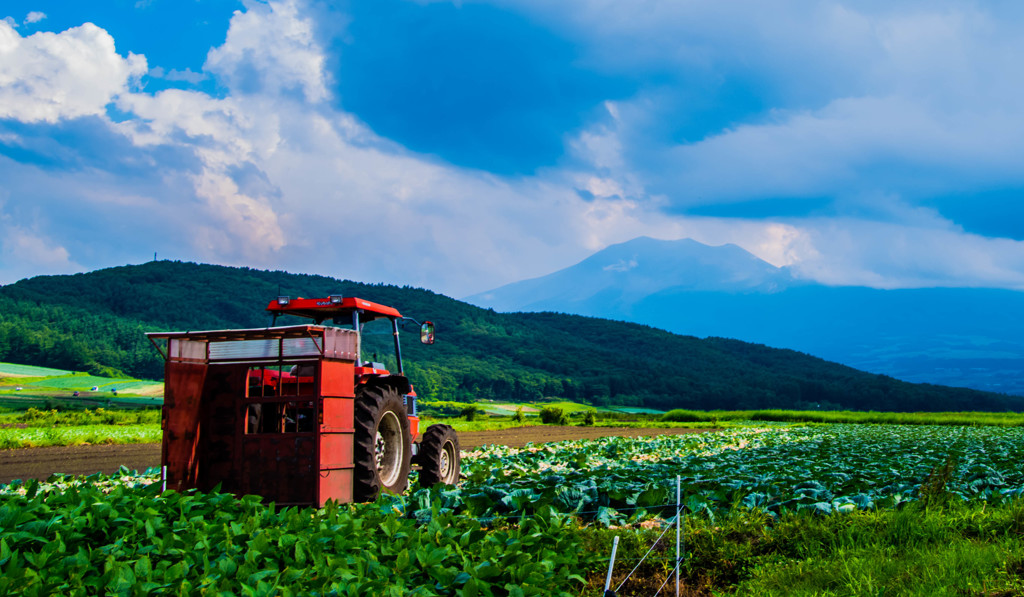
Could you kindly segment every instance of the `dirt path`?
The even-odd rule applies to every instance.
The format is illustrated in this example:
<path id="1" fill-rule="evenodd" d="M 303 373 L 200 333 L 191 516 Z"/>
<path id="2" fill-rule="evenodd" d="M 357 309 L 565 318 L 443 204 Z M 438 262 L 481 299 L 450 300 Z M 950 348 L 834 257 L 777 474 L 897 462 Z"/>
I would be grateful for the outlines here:
<path id="1" fill-rule="evenodd" d="M 32 448 L 0 451 L 0 483 L 7 483 L 14 479 L 46 478 L 55 472 L 75 474 L 114 473 L 123 465 L 130 469 L 140 471 L 160 465 L 160 444 L 126 444 L 122 445 L 104 445 Z M 520 447 L 530 442 L 542 443 L 578 439 L 589 439 L 612 436 L 631 437 L 699 433 L 705 430 L 683 429 L 650 429 L 603 427 L 590 427 L 530 426 L 497 431 L 465 432 L 459 433 L 460 445 L 464 451 L 485 445 L 495 444 Z"/>
<path id="2" fill-rule="evenodd" d="M 160 466 L 160 444 L 124 444 L 122 445 L 102 445 L 30 448 L 0 451 L 0 483 L 7 483 L 14 479 L 45 479 L 55 472 L 86 475 L 101 472 L 107 474 L 115 473 L 123 464 L 131 469 L 142 471 L 152 466 Z"/>

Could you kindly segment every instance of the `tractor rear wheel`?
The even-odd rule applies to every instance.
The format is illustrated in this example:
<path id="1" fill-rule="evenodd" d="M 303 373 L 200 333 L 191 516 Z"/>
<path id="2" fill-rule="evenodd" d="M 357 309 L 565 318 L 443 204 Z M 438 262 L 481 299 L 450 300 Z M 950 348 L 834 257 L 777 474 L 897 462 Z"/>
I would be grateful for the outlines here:
<path id="1" fill-rule="evenodd" d="M 450 425 L 436 424 L 428 427 L 421 442 L 417 459 L 421 467 L 419 478 L 420 484 L 425 487 L 430 487 L 438 483 L 453 485 L 457 483 L 459 478 L 461 462 L 459 441 L 456 433 Z"/>
<path id="2" fill-rule="evenodd" d="M 394 388 L 386 386 L 364 386 L 358 390 L 355 402 L 354 473 L 353 499 L 358 502 L 374 501 L 381 492 L 396 494 L 403 492 L 407 488 L 411 462 L 411 433 L 405 406 L 402 399 Z"/>

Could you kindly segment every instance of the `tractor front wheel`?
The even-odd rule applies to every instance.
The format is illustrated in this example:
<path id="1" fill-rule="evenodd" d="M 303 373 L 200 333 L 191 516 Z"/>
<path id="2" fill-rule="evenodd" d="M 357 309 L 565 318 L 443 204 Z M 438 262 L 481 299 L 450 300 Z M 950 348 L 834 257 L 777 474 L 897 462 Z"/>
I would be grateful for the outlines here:
<path id="1" fill-rule="evenodd" d="M 402 399 L 394 388 L 383 386 L 360 387 L 355 401 L 354 476 L 353 499 L 359 502 L 374 501 L 382 491 L 394 494 L 403 492 L 407 488 L 411 462 L 411 435 L 408 417 Z"/>
<path id="2" fill-rule="evenodd" d="M 417 459 L 421 467 L 418 480 L 423 487 L 430 487 L 438 483 L 453 485 L 458 482 L 461 463 L 459 441 L 456 433 L 450 425 L 436 424 L 428 427 L 421 442 Z"/>

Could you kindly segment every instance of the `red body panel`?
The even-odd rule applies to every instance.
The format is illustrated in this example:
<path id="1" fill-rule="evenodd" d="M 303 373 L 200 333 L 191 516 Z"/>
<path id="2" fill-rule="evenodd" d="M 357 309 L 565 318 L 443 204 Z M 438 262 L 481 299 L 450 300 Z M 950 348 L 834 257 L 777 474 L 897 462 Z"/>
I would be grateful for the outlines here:
<path id="1" fill-rule="evenodd" d="M 168 488 L 179 490 L 195 486 L 198 471 L 197 452 L 200 436 L 200 419 L 201 393 L 204 384 L 207 367 L 203 365 L 168 361 L 165 365 L 165 393 L 162 417 L 163 438 L 162 449 L 162 459 L 167 468 Z"/>
<path id="2" fill-rule="evenodd" d="M 330 499 L 345 504 L 353 500 L 354 400 L 355 392 L 354 363 L 346 361 L 333 361 L 323 360 L 320 364 L 320 388 L 322 399 L 322 415 L 318 426 L 320 441 L 317 501 L 321 506 Z"/>
<path id="3" fill-rule="evenodd" d="M 320 394 L 324 396 L 341 397 L 354 396 L 355 382 L 356 373 L 355 372 L 354 363 L 345 361 L 323 360 L 321 364 Z"/>

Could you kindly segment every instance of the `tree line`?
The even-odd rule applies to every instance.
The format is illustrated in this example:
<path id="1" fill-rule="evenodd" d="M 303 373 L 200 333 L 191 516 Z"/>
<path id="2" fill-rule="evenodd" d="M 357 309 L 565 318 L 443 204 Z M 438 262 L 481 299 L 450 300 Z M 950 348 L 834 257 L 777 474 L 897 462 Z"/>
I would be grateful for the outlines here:
<path id="1" fill-rule="evenodd" d="M 403 343 L 403 362 L 421 398 L 465 402 L 489 399 L 516 402 L 555 398 L 606 406 L 736 410 L 780 408 L 910 411 L 971 410 L 1024 410 L 1023 398 L 957 388 L 909 383 L 856 370 L 801 353 L 721 338 L 697 339 L 642 325 L 554 313 L 496 313 L 422 289 L 378 284 L 366 284 L 320 276 L 169 261 L 160 261 L 69 276 L 41 276 L 0 287 L 0 361 L 153 379 L 161 379 L 164 363 L 143 332 L 264 327 L 271 323 L 263 308 L 278 294 L 310 297 L 345 294 L 396 307 L 405 315 L 436 322 L 436 345 L 421 346 L 411 328 Z M 392 352 L 389 337 L 365 338 L 364 349 L 384 357 Z M 277 325 L 309 322 L 282 318 Z"/>

